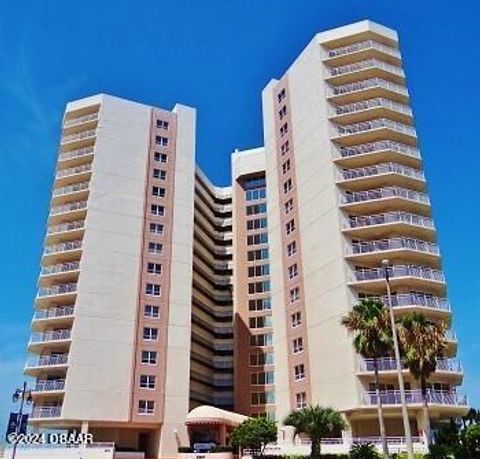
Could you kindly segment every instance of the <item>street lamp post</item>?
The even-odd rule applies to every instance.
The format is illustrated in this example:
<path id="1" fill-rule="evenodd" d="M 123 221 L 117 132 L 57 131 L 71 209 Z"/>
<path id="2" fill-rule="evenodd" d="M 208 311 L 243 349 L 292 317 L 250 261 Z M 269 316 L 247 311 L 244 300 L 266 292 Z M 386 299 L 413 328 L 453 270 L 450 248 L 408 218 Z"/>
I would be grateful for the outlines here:
<path id="1" fill-rule="evenodd" d="M 33 401 L 31 391 L 27 389 L 27 384 L 25 381 L 21 389 L 17 389 L 12 396 L 13 403 L 15 403 L 20 399 L 20 407 L 19 411 L 17 415 L 17 419 L 15 431 L 17 437 L 20 431 L 22 421 L 23 411 L 25 403 L 29 406 Z M 12 454 L 12 459 L 16 459 L 16 452 L 18 443 L 15 437 Z"/>
<path id="2" fill-rule="evenodd" d="M 391 296 L 391 291 L 389 273 L 389 260 L 383 260 L 382 263 L 384 267 L 386 285 L 387 289 L 387 299 L 390 316 L 394 348 L 396 365 L 400 394 L 402 414 L 406 443 L 407 453 L 408 459 L 414 459 L 413 446 L 410 426 L 406 401 L 405 391 L 400 354 L 397 332 Z"/>

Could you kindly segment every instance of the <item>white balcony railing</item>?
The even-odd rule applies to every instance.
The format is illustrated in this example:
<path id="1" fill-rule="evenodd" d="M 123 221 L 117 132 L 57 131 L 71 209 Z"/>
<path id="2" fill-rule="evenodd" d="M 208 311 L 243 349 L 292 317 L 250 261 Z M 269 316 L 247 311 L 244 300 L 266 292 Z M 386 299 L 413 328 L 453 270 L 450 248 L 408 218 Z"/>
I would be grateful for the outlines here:
<path id="1" fill-rule="evenodd" d="M 452 359 L 442 358 L 438 358 L 436 365 L 436 371 L 448 372 L 457 373 L 462 373 L 463 369 L 461 364 L 458 360 Z M 396 371 L 396 362 L 395 358 L 389 357 L 385 357 L 377 359 L 377 365 L 378 371 Z M 374 372 L 374 359 L 359 359 L 359 371 L 364 372 Z M 401 362 L 403 370 L 407 368 L 404 359 Z"/>
<path id="2" fill-rule="evenodd" d="M 381 52 L 395 57 L 400 58 L 400 51 L 397 49 L 383 44 L 373 40 L 364 41 L 345 46 L 332 49 L 328 50 L 326 54 L 326 58 L 332 58 L 355 53 L 365 50 L 371 49 L 380 51 Z"/>
<path id="3" fill-rule="evenodd" d="M 376 119 L 348 125 L 336 125 L 338 135 L 342 137 L 345 136 L 359 134 L 370 131 L 380 129 L 388 129 L 414 137 L 416 136 L 416 131 L 413 127 L 385 118 L 379 118 L 381 119 Z"/>
<path id="4" fill-rule="evenodd" d="M 80 240 L 75 240 L 77 241 L 66 242 L 53 245 L 49 245 L 45 246 L 44 251 L 44 255 L 65 252 L 80 249 L 82 246 L 82 241 Z"/>
<path id="5" fill-rule="evenodd" d="M 405 223 L 407 224 L 430 229 L 434 229 L 434 224 L 431 218 L 405 212 L 395 211 L 391 212 L 371 215 L 361 215 L 357 216 L 353 215 L 348 218 L 344 223 L 343 228 L 350 229 L 361 228 L 392 223 Z"/>
<path id="6" fill-rule="evenodd" d="M 411 177 L 423 181 L 426 179 L 422 170 L 413 168 L 408 166 L 404 166 L 396 163 L 389 162 L 375 165 L 352 169 L 344 169 L 339 172 L 339 180 L 352 180 L 360 178 L 394 173 L 402 175 L 406 177 Z"/>
<path id="7" fill-rule="evenodd" d="M 89 182 L 83 182 L 79 183 L 75 183 L 75 184 L 59 188 L 55 188 L 53 191 L 52 195 L 53 197 L 57 197 L 77 192 L 85 190 L 87 190 L 89 186 Z"/>
<path id="8" fill-rule="evenodd" d="M 341 85 L 335 85 L 329 86 L 328 95 L 333 97 L 342 95 L 347 94 L 354 93 L 374 88 L 380 88 L 408 97 L 408 91 L 405 86 L 399 85 L 383 79 L 378 77 L 362 80 L 357 82 L 349 83 Z"/>
<path id="9" fill-rule="evenodd" d="M 389 267 L 389 275 L 391 279 L 394 279 L 404 277 L 412 277 L 440 282 L 445 282 L 445 278 L 442 271 L 422 266 L 410 265 L 395 265 Z M 356 281 L 366 281 L 385 280 L 385 272 L 384 268 L 356 268 L 354 272 L 354 277 Z"/>
<path id="10" fill-rule="evenodd" d="M 85 147 L 83 148 L 78 149 L 62 152 L 60 153 L 58 159 L 59 162 L 69 160 L 88 155 L 93 154 L 94 150 L 94 147 Z"/>
<path id="11" fill-rule="evenodd" d="M 423 293 L 407 293 L 401 294 L 391 295 L 390 300 L 393 307 L 421 307 L 446 311 L 450 311 L 451 309 L 448 299 L 436 297 L 435 296 Z M 389 298 L 386 295 L 380 298 L 385 305 L 388 305 Z"/>
<path id="12" fill-rule="evenodd" d="M 40 419 L 49 418 L 57 418 L 61 416 L 61 406 L 35 406 L 32 411 L 30 418 L 37 419 L 42 418 Z"/>
<path id="13" fill-rule="evenodd" d="M 37 297 L 41 298 L 42 297 L 52 296 L 64 294 L 72 293 L 76 292 L 77 288 L 77 283 L 70 283 L 66 284 L 62 284 L 54 286 L 41 288 L 38 291 Z"/>
<path id="14" fill-rule="evenodd" d="M 91 130 L 88 130 L 73 134 L 64 136 L 61 139 L 61 143 L 64 144 L 91 137 L 95 136 L 97 130 L 93 129 L 89 129 Z"/>
<path id="15" fill-rule="evenodd" d="M 62 169 L 61 169 L 56 172 L 56 178 L 63 178 L 69 176 L 91 171 L 91 164 L 86 164 L 78 166 L 70 168 Z"/>
<path id="16" fill-rule="evenodd" d="M 400 113 L 410 116 L 412 115 L 412 111 L 410 107 L 406 105 L 384 98 L 374 98 L 334 107 L 331 108 L 331 116 L 336 116 L 354 113 L 376 108 L 385 108 Z"/>
<path id="17" fill-rule="evenodd" d="M 466 397 L 458 394 L 452 391 L 445 391 L 428 389 L 426 395 L 428 403 L 433 404 L 455 406 L 466 406 L 468 402 Z M 401 391 L 396 390 L 392 391 L 386 391 L 379 393 L 383 404 L 388 405 L 401 405 L 400 392 Z M 423 397 L 420 390 L 405 390 L 406 400 L 408 404 L 423 404 Z M 364 403 L 367 405 L 377 405 L 377 396 L 375 392 L 366 392 L 364 395 Z"/>
<path id="18" fill-rule="evenodd" d="M 62 354 L 58 355 L 48 355 L 32 358 L 27 362 L 27 368 L 46 367 L 53 366 L 66 365 L 68 362 L 68 354 Z"/>
<path id="19" fill-rule="evenodd" d="M 383 151 L 392 151 L 415 158 L 420 159 L 420 153 L 418 149 L 407 145 L 392 141 L 387 140 L 385 141 L 379 141 L 351 146 L 346 146 L 340 147 L 340 154 L 343 158 Z"/>
<path id="20" fill-rule="evenodd" d="M 85 209 L 87 206 L 87 201 L 76 201 L 78 202 L 74 202 L 58 206 L 52 207 L 50 210 L 50 216 L 52 216 L 71 212 Z"/>
<path id="21" fill-rule="evenodd" d="M 330 76 L 337 76 L 357 72 L 365 69 L 376 68 L 388 71 L 388 72 L 393 73 L 399 76 L 404 77 L 404 72 L 402 68 L 385 62 L 374 58 L 372 58 L 349 64 L 330 68 Z"/>
<path id="22" fill-rule="evenodd" d="M 382 188 L 356 192 L 347 192 L 342 195 L 341 203 L 345 204 L 362 202 L 376 200 L 388 198 L 397 197 L 406 199 L 423 204 L 430 204 L 430 201 L 428 197 L 425 193 L 418 192 L 399 187 L 386 187 Z"/>
<path id="23" fill-rule="evenodd" d="M 61 391 L 63 391 L 65 387 L 65 380 L 63 379 L 58 379 L 54 380 L 37 380 L 34 388 L 33 391 L 38 392 Z"/>
<path id="24" fill-rule="evenodd" d="M 54 225 L 49 226 L 47 230 L 47 235 L 66 232 L 84 228 L 85 222 L 84 220 L 79 220 L 71 222 Z"/>
<path id="25" fill-rule="evenodd" d="M 66 317 L 72 316 L 74 313 L 74 306 L 69 305 L 67 306 L 59 306 L 51 308 L 43 309 L 36 310 L 34 316 L 34 320 L 40 320 L 53 318 Z"/>
<path id="26" fill-rule="evenodd" d="M 75 118 L 65 119 L 63 124 L 64 128 L 73 126 L 84 123 L 89 121 L 93 121 L 98 119 L 98 112 L 96 112 L 77 117 Z"/>
<path id="27" fill-rule="evenodd" d="M 33 343 L 38 343 L 51 341 L 68 340 L 71 338 L 71 330 L 66 329 L 64 330 L 59 330 L 49 331 L 41 333 L 34 333 L 31 335 L 30 342 Z"/>
<path id="28" fill-rule="evenodd" d="M 41 275 L 44 276 L 60 273 L 72 272 L 78 270 L 80 265 L 79 262 L 67 262 L 65 263 L 43 266 L 41 270 Z"/>
<path id="29" fill-rule="evenodd" d="M 411 238 L 400 237 L 394 238 L 370 241 L 361 241 L 352 243 L 350 247 L 347 247 L 347 254 L 353 254 L 353 255 L 394 250 L 400 250 L 405 249 L 438 255 L 440 252 L 437 244 L 421 240 Z"/>

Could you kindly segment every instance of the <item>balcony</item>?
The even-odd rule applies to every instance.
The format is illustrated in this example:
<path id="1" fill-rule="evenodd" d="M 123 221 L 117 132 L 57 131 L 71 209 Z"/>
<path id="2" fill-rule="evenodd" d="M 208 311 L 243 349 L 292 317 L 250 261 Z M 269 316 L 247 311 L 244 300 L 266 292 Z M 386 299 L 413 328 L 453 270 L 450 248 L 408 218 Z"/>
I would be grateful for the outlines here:
<path id="1" fill-rule="evenodd" d="M 75 221 L 80 219 L 84 219 L 86 215 L 87 201 L 78 201 L 65 204 L 58 206 L 52 207 L 50 210 L 49 219 L 49 223 L 54 224 L 62 222 Z"/>
<path id="2" fill-rule="evenodd" d="M 68 354 L 58 354 L 54 355 L 45 355 L 29 359 L 25 367 L 24 371 L 26 375 L 33 376 L 37 376 L 44 373 L 47 370 L 49 374 L 55 372 L 60 373 L 64 373 L 68 365 Z"/>
<path id="3" fill-rule="evenodd" d="M 82 246 L 82 240 L 74 240 L 74 241 L 45 246 L 42 261 L 43 264 L 56 264 L 69 261 L 77 260 L 80 258 Z"/>
<path id="4" fill-rule="evenodd" d="M 53 286 L 40 288 L 38 291 L 36 299 L 36 305 L 40 307 L 42 306 L 44 307 L 49 304 L 52 299 L 57 300 L 64 301 L 73 302 L 76 295 L 77 289 L 77 283 L 67 283 Z"/>
<path id="5" fill-rule="evenodd" d="M 402 211 L 414 213 L 427 214 L 430 212 L 430 201 L 427 195 L 424 193 L 414 191 L 401 187 L 393 186 L 360 191 L 343 193 L 341 197 L 340 206 L 350 212 L 370 214 L 368 213 L 381 213 L 389 211 Z"/>
<path id="6" fill-rule="evenodd" d="M 94 138 L 96 134 L 96 129 L 89 129 L 83 131 L 68 135 L 63 135 L 61 139 L 61 145 L 71 144 L 75 142 L 80 142 Z"/>
<path id="7" fill-rule="evenodd" d="M 382 237 L 393 232 L 400 233 L 404 233 L 426 239 L 432 239 L 435 234 L 435 227 L 432 218 L 405 212 L 395 211 L 391 212 L 369 215 L 351 215 L 343 222 L 343 232 L 351 237 L 360 238 L 365 238 Z"/>
<path id="8" fill-rule="evenodd" d="M 423 291 L 435 291 L 435 295 L 443 295 L 445 288 L 445 279 L 442 271 L 423 266 L 409 265 L 395 265 L 389 267 L 390 284 L 393 290 L 401 289 Z M 351 286 L 372 292 L 383 294 L 385 293 L 385 272 L 384 268 L 370 268 L 356 267 L 353 273 L 353 278 L 348 282 Z"/>
<path id="9" fill-rule="evenodd" d="M 467 407 L 468 405 L 467 397 L 460 395 L 453 391 L 445 391 L 429 389 L 426 395 L 427 400 L 430 405 L 439 405 L 452 406 Z M 385 391 L 380 393 L 381 400 L 384 405 L 396 405 L 400 406 L 401 402 L 399 389 L 392 391 Z M 405 392 L 407 404 L 410 405 L 423 404 L 423 397 L 420 390 L 406 390 Z M 363 401 L 365 405 L 377 405 L 377 396 L 375 392 L 365 392 Z"/>
<path id="10" fill-rule="evenodd" d="M 353 124 L 345 125 L 336 125 L 336 133 L 332 138 L 333 141 L 342 146 L 348 146 L 388 139 L 396 142 L 415 146 L 417 141 L 416 132 L 414 128 L 405 124 L 396 122 L 386 118 L 381 118 Z"/>
<path id="11" fill-rule="evenodd" d="M 408 125 L 412 124 L 412 111 L 409 106 L 384 98 L 374 98 L 345 105 L 341 105 L 331 108 L 329 119 L 334 122 L 343 124 L 348 123 L 356 123 L 384 117 Z"/>
<path id="12" fill-rule="evenodd" d="M 74 317 L 74 305 L 58 306 L 45 309 L 36 310 L 32 322 L 32 330 L 36 332 L 43 332 L 52 327 L 61 327 L 70 328 Z"/>
<path id="13" fill-rule="evenodd" d="M 401 56 L 398 49 L 373 40 L 366 40 L 364 41 L 349 45 L 327 50 L 324 57 L 324 62 L 329 65 L 333 65 L 338 66 L 362 60 L 374 58 L 381 58 L 381 60 L 398 66 L 401 62 Z"/>
<path id="14" fill-rule="evenodd" d="M 29 419 L 31 420 L 38 420 L 58 418 L 61 417 L 61 406 L 35 406 L 33 409 Z"/>
<path id="15" fill-rule="evenodd" d="M 58 160 L 58 164 L 63 168 L 76 166 L 86 162 L 91 162 L 93 157 L 95 147 L 92 146 L 70 150 L 63 151 L 59 153 Z"/>
<path id="16" fill-rule="evenodd" d="M 91 163 L 81 165 L 64 169 L 57 170 L 55 177 L 55 186 L 66 186 L 75 183 L 87 181 L 90 179 L 92 166 Z"/>
<path id="17" fill-rule="evenodd" d="M 48 226 L 46 235 L 46 239 L 45 243 L 49 245 L 53 245 L 57 242 L 63 241 L 66 239 L 79 239 L 83 234 L 84 229 L 85 225 L 85 220 L 79 220 L 70 222 L 57 224 Z"/>
<path id="18" fill-rule="evenodd" d="M 343 105 L 365 100 L 376 98 L 385 98 L 400 103 L 409 104 L 409 93 L 405 86 L 400 85 L 381 78 L 370 78 L 368 79 L 342 85 L 329 86 L 327 93 L 327 97 L 332 104 L 339 105 Z"/>
<path id="19" fill-rule="evenodd" d="M 71 339 L 71 331 L 72 330 L 68 329 L 61 330 L 47 331 L 39 333 L 32 333 L 28 346 L 29 352 L 36 353 L 40 353 L 44 352 L 46 348 L 51 350 L 55 349 L 59 350 L 64 348 L 66 344 L 68 344 Z"/>
<path id="20" fill-rule="evenodd" d="M 369 164 L 377 164 L 383 162 L 396 162 L 412 166 L 419 166 L 421 162 L 420 151 L 416 148 L 400 143 L 387 140 L 388 141 L 380 141 L 350 146 L 337 147 L 338 154 L 333 160 L 340 165 L 351 167 L 365 166 Z"/>
<path id="21" fill-rule="evenodd" d="M 77 183 L 54 189 L 52 193 L 52 204 L 57 205 L 63 204 L 69 201 L 75 201 L 84 200 L 87 198 L 89 189 L 89 182 L 87 181 L 85 182 Z"/>
<path id="22" fill-rule="evenodd" d="M 95 112 L 96 113 L 91 113 L 77 117 L 73 118 L 65 119 L 63 123 L 63 129 L 68 128 L 80 125 L 97 121 L 99 113 Z"/>
<path id="23" fill-rule="evenodd" d="M 402 68 L 396 65 L 389 64 L 379 59 L 372 58 L 336 67 L 332 67 L 327 70 L 328 74 L 326 80 L 331 84 L 343 84 L 355 81 L 367 79 L 375 77 L 380 77 L 389 80 L 391 80 L 396 83 L 403 84 L 405 80 L 405 74 Z"/>
<path id="24" fill-rule="evenodd" d="M 347 186 L 352 191 L 360 189 L 371 188 L 378 188 L 388 185 L 396 185 L 401 186 L 419 191 L 423 190 L 425 186 L 425 177 L 422 170 L 391 162 L 351 169 L 342 169 L 338 175 L 337 183 Z"/>
<path id="25" fill-rule="evenodd" d="M 437 244 L 417 239 L 401 237 L 392 238 L 377 240 L 352 242 L 351 246 L 347 247 L 345 256 L 347 260 L 358 263 L 373 264 L 380 264 L 383 258 L 388 258 L 392 263 L 409 261 L 413 263 L 432 264 L 436 266 L 439 264 L 440 254 L 439 248 Z"/>
<path id="26" fill-rule="evenodd" d="M 436 371 L 439 372 L 463 374 L 463 369 L 461 363 L 456 359 L 438 358 L 437 361 L 437 366 Z M 387 357 L 377 359 L 377 367 L 379 372 L 396 372 L 396 362 L 395 358 Z M 359 372 L 363 373 L 365 372 L 369 373 L 374 371 L 374 359 L 359 359 Z M 406 369 L 405 361 L 402 360 L 402 369 Z"/>
<path id="27" fill-rule="evenodd" d="M 68 262 L 51 265 L 42 266 L 39 282 L 40 286 L 44 287 L 53 285 L 60 282 L 68 282 L 75 281 L 78 276 L 80 266 L 80 262 L 74 261 L 76 262 Z"/>
<path id="28" fill-rule="evenodd" d="M 450 319 L 451 308 L 448 299 L 444 298 L 436 297 L 432 295 L 421 293 L 407 293 L 403 294 L 398 294 L 390 296 L 392 306 L 395 312 L 420 312 L 432 318 L 437 318 L 446 321 Z M 389 300 L 387 296 L 382 296 L 381 301 L 387 306 Z"/>
<path id="29" fill-rule="evenodd" d="M 61 379 L 45 380 L 40 379 L 36 381 L 35 386 L 31 392 L 37 393 L 41 393 L 60 392 L 64 391 L 65 387 L 65 380 Z"/>

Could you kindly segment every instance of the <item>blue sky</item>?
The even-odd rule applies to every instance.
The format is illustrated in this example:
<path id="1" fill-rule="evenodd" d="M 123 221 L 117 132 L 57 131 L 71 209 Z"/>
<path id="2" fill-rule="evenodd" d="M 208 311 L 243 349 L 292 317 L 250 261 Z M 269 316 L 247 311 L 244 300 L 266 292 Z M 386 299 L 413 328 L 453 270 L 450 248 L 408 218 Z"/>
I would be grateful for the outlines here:
<path id="1" fill-rule="evenodd" d="M 473 0 L 460 2 L 395 0 L 186 0 L 100 1 L 44 0 L 38 2 L 18 0 L 3 3 L 0 14 L 0 156 L 3 223 L 0 229 L 3 261 L 0 265 L 1 318 L 0 323 L 0 431 L 4 425 L 11 391 L 21 383 L 27 341 L 58 141 L 60 120 L 66 101 L 103 92 L 170 109 L 177 101 L 198 108 L 198 163 L 218 185 L 229 183 L 229 152 L 236 148 L 254 147 L 262 143 L 260 93 L 270 78 L 280 76 L 316 32 L 367 18 L 399 30 L 402 50 L 440 241 L 460 345 L 459 356 L 466 368 L 465 389 L 474 405 L 480 408 L 480 301 L 478 292 L 480 245 L 476 239 L 480 222 L 477 186 L 480 167 L 478 139 L 478 73 L 480 69 L 479 3 Z"/>

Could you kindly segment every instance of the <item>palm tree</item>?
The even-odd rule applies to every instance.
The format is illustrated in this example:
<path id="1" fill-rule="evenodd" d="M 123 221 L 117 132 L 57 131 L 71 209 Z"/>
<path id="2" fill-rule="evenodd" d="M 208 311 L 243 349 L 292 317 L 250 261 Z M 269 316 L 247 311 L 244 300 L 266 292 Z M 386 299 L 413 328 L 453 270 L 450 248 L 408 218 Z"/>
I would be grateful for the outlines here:
<path id="1" fill-rule="evenodd" d="M 362 300 L 347 314 L 341 320 L 342 325 L 346 327 L 349 332 L 354 334 L 353 346 L 356 352 L 366 359 L 372 359 L 374 372 L 377 407 L 380 434 L 382 441 L 382 448 L 384 456 L 388 458 L 388 449 L 382 402 L 380 393 L 378 363 L 379 358 L 387 356 L 391 354 L 392 344 L 392 338 L 389 314 L 381 301 L 372 298 Z"/>
<path id="2" fill-rule="evenodd" d="M 299 410 L 291 412 L 284 420 L 284 425 L 294 426 L 296 434 L 303 433 L 307 434 L 311 441 L 311 458 L 319 458 L 321 451 L 321 440 L 330 434 L 343 430 L 346 426 L 340 412 L 328 407 L 323 407 L 317 406 L 309 406 Z"/>
<path id="3" fill-rule="evenodd" d="M 430 421 L 429 414 L 427 394 L 427 381 L 430 376 L 436 369 L 437 363 L 437 359 L 443 356 L 446 348 L 445 335 L 447 328 L 446 324 L 442 322 L 434 323 L 427 320 L 423 314 L 417 313 L 412 313 L 402 318 L 398 325 L 398 330 L 399 338 L 406 366 L 420 385 L 424 408 L 425 427 L 428 444 L 431 443 Z"/>

